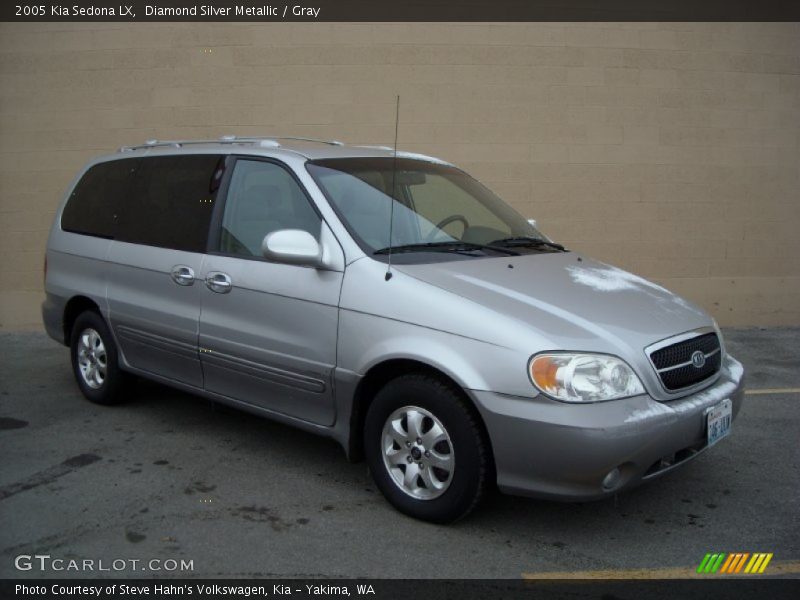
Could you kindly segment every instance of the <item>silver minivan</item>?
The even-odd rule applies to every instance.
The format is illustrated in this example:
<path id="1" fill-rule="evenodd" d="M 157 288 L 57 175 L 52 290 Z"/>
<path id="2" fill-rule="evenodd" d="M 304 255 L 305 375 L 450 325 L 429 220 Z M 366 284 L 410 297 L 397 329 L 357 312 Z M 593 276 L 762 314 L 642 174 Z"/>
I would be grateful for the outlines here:
<path id="1" fill-rule="evenodd" d="M 364 457 L 380 491 L 399 511 L 431 522 L 449 522 L 467 515 L 493 485 L 508 493 L 571 501 L 602 498 L 661 475 L 690 460 L 728 435 L 743 399 L 743 368 L 726 350 L 718 326 L 705 311 L 651 282 L 563 248 L 463 171 L 439 159 L 387 149 L 304 139 L 227 137 L 211 141 L 150 141 L 91 161 L 75 179 L 55 216 L 46 252 L 43 318 L 49 336 L 70 347 L 75 378 L 83 394 L 94 403 L 113 404 L 125 397 L 130 377 L 140 376 L 336 439 L 353 461 Z"/>

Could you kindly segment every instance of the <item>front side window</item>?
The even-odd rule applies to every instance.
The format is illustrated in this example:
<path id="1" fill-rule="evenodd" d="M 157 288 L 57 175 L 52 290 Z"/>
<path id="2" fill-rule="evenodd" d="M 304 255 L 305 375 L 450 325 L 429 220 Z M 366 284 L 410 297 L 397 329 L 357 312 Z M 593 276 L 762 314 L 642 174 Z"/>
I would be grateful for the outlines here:
<path id="1" fill-rule="evenodd" d="M 454 167 L 422 160 L 399 158 L 381 157 L 314 160 L 307 163 L 307 168 L 362 248 L 369 253 L 380 255 L 389 248 L 430 250 L 435 244 L 443 248 L 454 244 L 461 249 L 485 246 L 484 250 L 494 252 L 494 248 L 506 247 L 509 241 L 546 242 L 545 238 L 520 215 L 477 181 Z M 392 232 L 390 240 L 389 227 L 392 212 Z"/>
<path id="2" fill-rule="evenodd" d="M 224 253 L 252 257 L 262 257 L 262 243 L 266 235 L 275 231 L 287 229 L 302 229 L 319 239 L 321 220 L 298 183 L 286 169 L 274 163 L 264 161 L 239 159 L 236 163 L 229 187 L 222 223 L 219 250 Z"/>

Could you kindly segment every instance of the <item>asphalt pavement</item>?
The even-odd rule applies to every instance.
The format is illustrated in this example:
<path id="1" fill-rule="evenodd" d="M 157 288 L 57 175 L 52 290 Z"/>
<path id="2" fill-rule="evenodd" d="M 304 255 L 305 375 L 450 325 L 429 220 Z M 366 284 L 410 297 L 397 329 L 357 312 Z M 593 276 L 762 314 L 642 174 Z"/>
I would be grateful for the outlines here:
<path id="1" fill-rule="evenodd" d="M 707 552 L 767 552 L 775 554 L 766 575 L 800 576 L 800 328 L 726 330 L 727 350 L 746 365 L 749 394 L 731 436 L 679 470 L 611 499 L 585 504 L 548 502 L 493 494 L 473 515 L 452 526 L 439 526 L 415 521 L 392 510 L 371 482 L 364 464 L 350 464 L 336 443 L 154 384 L 140 381 L 133 400 L 117 407 L 98 407 L 84 400 L 72 379 L 68 350 L 40 333 L 0 334 L 0 577 L 99 576 L 305 577 L 516 578 L 528 574 L 694 568 Z M 26 568 L 26 555 L 69 561 L 92 560 L 96 572 Z M 170 560 L 191 562 L 192 571 L 168 571 Z M 122 570 L 96 571 L 114 561 L 126 561 Z"/>

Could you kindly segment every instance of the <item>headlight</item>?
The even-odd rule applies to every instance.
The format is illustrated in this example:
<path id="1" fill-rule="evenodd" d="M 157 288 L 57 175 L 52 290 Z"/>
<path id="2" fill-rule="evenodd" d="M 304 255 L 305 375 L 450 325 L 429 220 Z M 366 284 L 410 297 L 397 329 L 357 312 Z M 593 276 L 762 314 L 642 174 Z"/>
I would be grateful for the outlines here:
<path id="1" fill-rule="evenodd" d="M 556 399 L 568 402 L 595 402 L 622 398 L 644 393 L 644 389 L 638 377 L 626 363 L 617 357 L 605 355 L 570 353 L 545 353 L 534 356 L 529 363 L 529 372 L 531 380 L 540 391 Z"/>

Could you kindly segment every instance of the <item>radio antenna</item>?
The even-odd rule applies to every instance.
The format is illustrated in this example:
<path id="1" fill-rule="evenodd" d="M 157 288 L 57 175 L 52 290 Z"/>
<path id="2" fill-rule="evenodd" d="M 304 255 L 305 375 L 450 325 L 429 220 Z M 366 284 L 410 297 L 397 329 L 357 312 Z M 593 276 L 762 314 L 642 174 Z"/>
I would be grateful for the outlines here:
<path id="1" fill-rule="evenodd" d="M 389 281 L 392 277 L 391 267 L 392 263 L 393 235 L 393 216 L 395 200 L 396 181 L 397 159 L 398 130 L 399 122 L 399 111 L 400 97 L 398 93 L 396 100 L 396 110 L 395 133 L 392 168 L 392 178 L 390 204 L 389 244 L 387 270 L 385 276 L 385 281 Z"/>

